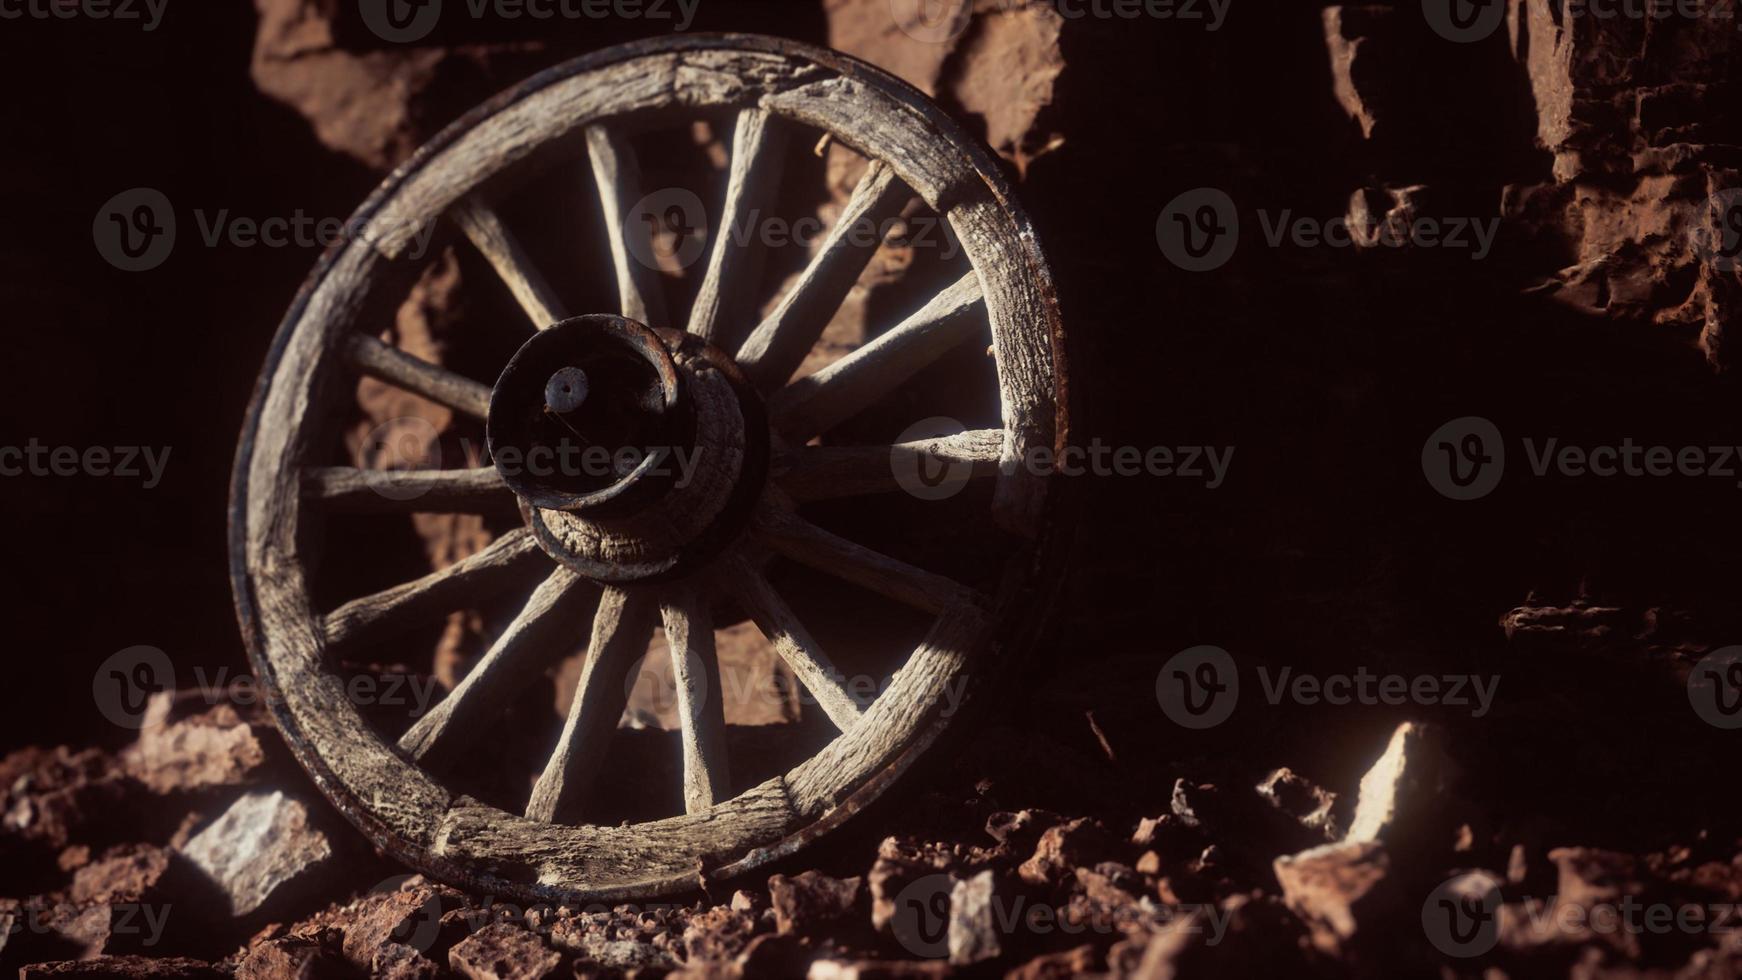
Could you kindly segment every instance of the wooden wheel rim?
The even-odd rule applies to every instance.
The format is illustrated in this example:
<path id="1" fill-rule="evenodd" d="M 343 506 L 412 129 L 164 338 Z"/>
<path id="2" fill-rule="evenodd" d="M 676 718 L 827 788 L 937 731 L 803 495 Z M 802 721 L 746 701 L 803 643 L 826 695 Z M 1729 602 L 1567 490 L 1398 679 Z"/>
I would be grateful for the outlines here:
<path id="1" fill-rule="evenodd" d="M 1065 425 L 1059 319 L 1047 266 L 1030 228 L 989 155 L 912 87 L 838 53 L 767 38 L 719 34 L 642 42 L 595 53 L 541 73 L 461 118 L 389 176 L 351 220 L 364 232 L 328 251 L 299 292 L 274 339 L 244 426 L 231 491 L 231 572 L 243 636 L 284 737 L 324 794 L 381 848 L 421 871 L 463 887 L 534 901 L 612 901 L 683 892 L 759 867 L 820 837 L 883 792 L 939 734 L 950 719 L 937 709 L 946 685 L 971 675 L 971 661 L 1031 637 L 1053 539 L 1045 478 L 1022 464 L 1031 450 L 1063 444 Z M 755 110 L 818 127 L 887 167 L 952 226 L 968 255 L 992 331 L 1004 423 L 990 450 L 999 461 L 994 516 L 1034 540 L 992 602 L 946 599 L 929 635 L 855 725 L 793 770 L 700 812 L 629 826 L 571 826 L 533 820 L 451 793 L 369 727 L 325 663 L 322 618 L 310 604 L 297 545 L 305 446 L 336 377 L 354 377 L 357 363 L 347 360 L 371 289 L 404 252 L 418 226 L 543 147 L 580 134 L 590 125 L 670 108 Z"/>

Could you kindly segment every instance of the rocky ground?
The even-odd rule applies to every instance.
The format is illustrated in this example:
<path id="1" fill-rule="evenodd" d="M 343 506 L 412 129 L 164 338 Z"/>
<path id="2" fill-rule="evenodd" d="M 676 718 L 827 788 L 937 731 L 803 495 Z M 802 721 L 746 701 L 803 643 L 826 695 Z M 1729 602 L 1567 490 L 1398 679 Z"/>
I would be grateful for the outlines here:
<path id="1" fill-rule="evenodd" d="M 1639 765 L 1646 754 L 1617 749 L 1591 764 L 1558 746 L 1521 741 L 1499 752 L 1472 741 L 1456 722 L 1405 722 L 1367 747 L 1358 779 L 1329 788 L 1280 761 L 1292 753 L 1274 735 L 1242 724 L 1223 731 L 1214 756 L 1181 757 L 1195 745 L 1142 718 L 1141 699 L 1102 692 L 1085 713 L 1075 691 L 1034 702 L 1022 729 L 983 718 L 944 761 L 917 772 L 892 805 L 775 873 L 664 903 L 533 909 L 404 874 L 334 818 L 253 707 L 158 694 L 138 741 L 124 750 L 25 749 L 0 760 L 0 856 L 13 897 L 0 902 L 0 965 L 25 977 L 639 977 L 1181 976 L 1736 976 L 1742 969 L 1742 837 L 1735 812 L 1708 814 L 1700 794 L 1676 790 L 1690 766 L 1621 780 L 1601 768 Z M 1505 768 L 1567 767 L 1588 795 L 1561 802 L 1625 825 L 1618 839 L 1591 831 L 1592 846 L 1567 846 L 1561 822 L 1543 807 L 1496 800 Z M 1512 719 L 1551 711 L 1563 693 L 1504 698 L 1496 710 Z M 1670 720 L 1656 738 L 1698 751 L 1699 732 Z M 1533 656 L 1601 655 L 1598 646 L 1555 639 Z M 1464 902 L 1455 930 L 1441 928 L 1442 902 Z M 1639 798 L 1670 793 L 1681 801 L 1675 815 Z M 1671 683 L 1673 667 L 1617 681 Z M 1587 724 L 1576 738 L 1598 738 L 1602 728 Z M 1371 716 L 1358 729 L 1383 736 Z"/>
<path id="2" fill-rule="evenodd" d="M 22 748 L 0 760 L 0 967 L 26 977 L 1065 976 L 1742 976 L 1742 794 L 1732 773 L 1736 735 L 1688 710 L 1694 663 L 1737 633 L 1733 494 L 1590 491 L 1547 480 L 1456 512 L 1428 493 L 1415 454 L 1433 425 L 1474 410 L 1512 427 L 1732 441 L 1737 269 L 1705 260 L 1699 233 L 1737 177 L 1738 33 L 1715 19 L 1575 18 L 1559 3 L 1512 0 L 1486 42 L 1447 46 L 1409 4 L 1255 6 L 1213 34 L 1062 17 L 1053 4 L 977 0 L 930 41 L 897 28 L 886 0 L 828 0 L 771 11 L 702 4 L 703 27 L 770 31 L 834 46 L 890 68 L 930 94 L 1001 154 L 1056 266 L 1081 404 L 1075 430 L 1119 443 L 1239 443 L 1242 475 L 1216 494 L 1122 484 L 1095 488 L 1053 637 L 882 806 L 769 876 L 658 905 L 527 909 L 406 874 L 333 814 L 251 699 L 190 689 L 156 696 L 135 742 Z M 383 173 L 453 116 L 528 73 L 617 37 L 460 26 L 413 47 L 376 43 L 344 3 L 258 0 L 252 84 L 295 114 L 301 138 Z M 1204 732 L 1178 727 L 1156 703 L 1158 673 L 1173 652 L 1209 640 L 1235 651 L 1243 666 L 1501 678 L 1489 708 L 1259 703 L 1256 677 L 1231 721 Z M 1366 238 L 1344 250 L 1262 247 L 1252 207 L 1340 216 L 1371 232 L 1438 215 L 1499 218 L 1494 257 L 1482 263 Z M 1215 275 L 1183 273 L 1156 248 L 1156 219 L 1176 196 L 1207 185 L 1231 194 L 1248 222 L 1240 252 Z M 445 361 L 475 267 L 441 255 L 399 312 L 392 339 L 422 356 Z M 925 262 L 888 248 L 826 339 L 848 349 Z M 490 542 L 482 521 L 440 515 L 414 527 L 419 567 L 448 565 Z M 432 446 L 451 434 L 451 419 L 365 384 L 349 449 L 389 420 L 422 417 Z M 497 624 L 470 612 L 447 623 L 426 678 L 451 687 Z M 817 166 L 820 185 L 784 203 L 829 215 L 855 176 L 839 149 Z M 796 708 L 763 700 L 733 726 L 791 723 Z M 754 649 L 727 646 L 746 670 L 779 671 Z"/>

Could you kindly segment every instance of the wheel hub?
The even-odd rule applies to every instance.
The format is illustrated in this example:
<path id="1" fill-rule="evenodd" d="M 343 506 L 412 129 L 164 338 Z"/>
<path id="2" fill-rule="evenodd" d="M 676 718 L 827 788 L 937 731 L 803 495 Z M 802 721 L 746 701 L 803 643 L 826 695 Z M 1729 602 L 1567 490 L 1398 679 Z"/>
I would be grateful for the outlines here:
<path id="1" fill-rule="evenodd" d="M 694 335 L 652 328 L 621 316 L 594 314 L 567 319 L 531 337 L 512 358 L 492 390 L 487 419 L 487 442 L 495 468 L 519 499 L 521 509 L 542 548 L 556 560 L 590 578 L 614 583 L 672 578 L 708 559 L 741 531 L 767 472 L 768 438 L 760 400 L 729 357 Z"/>

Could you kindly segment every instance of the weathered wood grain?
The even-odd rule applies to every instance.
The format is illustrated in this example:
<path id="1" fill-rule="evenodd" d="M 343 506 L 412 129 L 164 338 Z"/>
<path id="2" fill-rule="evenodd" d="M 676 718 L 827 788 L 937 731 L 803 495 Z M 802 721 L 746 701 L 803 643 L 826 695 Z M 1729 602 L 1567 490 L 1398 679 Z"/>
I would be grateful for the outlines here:
<path id="1" fill-rule="evenodd" d="M 359 333 L 350 335 L 343 342 L 343 354 L 360 373 L 384 381 L 479 420 L 487 418 L 491 390 L 488 386 L 402 352 L 374 337 Z"/>
<path id="2" fill-rule="evenodd" d="M 754 315 L 755 289 L 761 277 L 763 250 L 757 229 L 777 193 L 788 138 L 786 127 L 759 108 L 745 108 L 738 113 L 734 132 L 727 189 L 701 287 L 691 309 L 688 331 L 729 350 L 737 342 L 745 322 Z"/>
<path id="3" fill-rule="evenodd" d="M 414 760 L 421 761 L 444 752 L 451 754 L 457 741 L 475 737 L 489 727 L 524 687 L 578 644 L 586 614 L 592 603 L 593 589 L 571 570 L 559 566 L 541 583 L 515 618 L 449 695 L 431 709 L 400 738 L 398 747 Z"/>
<path id="4" fill-rule="evenodd" d="M 985 613 L 973 605 L 952 606 L 939 617 L 920 646 L 896 674 L 887 690 L 872 704 L 859 724 L 787 775 L 787 786 L 795 809 L 804 817 L 816 818 L 839 803 L 858 783 L 852 773 L 880 771 L 919 739 L 949 701 L 945 694 L 948 685 L 965 683 L 967 664 L 986 631 Z"/>
<path id="5" fill-rule="evenodd" d="M 787 603 L 777 593 L 761 572 L 741 557 L 733 556 L 725 561 L 721 579 L 730 588 L 779 656 L 784 660 L 838 730 L 845 732 L 856 726 L 866 707 L 844 686 L 844 676 L 829 659 Z"/>
<path id="6" fill-rule="evenodd" d="M 563 305 L 557 294 L 495 210 L 480 200 L 472 198 L 459 203 L 453 210 L 453 218 L 468 238 L 493 268 L 537 329 L 544 329 L 564 319 Z"/>
<path id="7" fill-rule="evenodd" d="M 756 538 L 786 557 L 911 606 L 935 614 L 952 605 L 984 602 L 974 591 L 942 575 L 933 573 L 867 548 L 812 524 L 785 506 L 773 505 L 760 508 L 753 523 Z"/>
<path id="8" fill-rule="evenodd" d="M 306 496 L 335 511 L 366 512 L 478 513 L 513 508 L 515 499 L 493 466 L 459 470 L 368 470 L 349 467 L 318 467 L 304 471 L 303 485 Z"/>
<path id="9" fill-rule="evenodd" d="M 596 894 L 602 901 L 693 889 L 703 881 L 701 868 L 718 865 L 797 829 L 795 815 L 783 781 L 777 777 L 703 812 L 628 827 L 559 825 L 515 816 L 467 799 L 458 803 L 442 817 L 433 851 L 443 858 L 486 863 L 517 879 L 569 890 L 574 882 L 595 882 Z"/>
<path id="10" fill-rule="evenodd" d="M 551 566 L 528 529 L 520 528 L 510 531 L 480 551 L 445 568 L 418 579 L 343 604 L 325 616 L 320 623 L 323 641 L 329 648 L 340 649 L 426 623 L 471 602 L 489 598 L 526 579 L 534 570 Z"/>
<path id="11" fill-rule="evenodd" d="M 567 718 L 554 750 L 534 788 L 526 810 L 527 818 L 549 822 L 581 803 L 596 776 L 627 702 L 626 680 L 636 660 L 647 652 L 658 613 L 657 602 L 644 590 L 629 591 L 607 585 L 594 616 L 587 656 Z"/>
<path id="12" fill-rule="evenodd" d="M 743 344 L 736 357 L 748 376 L 764 391 L 774 390 L 791 377 L 815 344 L 881 244 L 886 222 L 897 216 L 911 194 L 887 164 L 872 160 L 838 219 L 795 284 Z"/>
<path id="13" fill-rule="evenodd" d="M 969 272 L 895 327 L 883 333 L 851 353 L 813 373 L 783 386 L 770 397 L 768 408 L 774 427 L 791 441 L 801 443 L 827 431 L 865 409 L 950 350 L 967 341 L 983 328 L 983 324 L 968 314 L 982 305 L 978 277 Z"/>
<path id="14" fill-rule="evenodd" d="M 586 142 L 594 180 L 599 196 L 616 278 L 621 315 L 653 327 L 670 327 L 660 274 L 640 257 L 651 255 L 652 230 L 630 213 L 642 196 L 638 160 L 633 147 L 621 132 L 607 126 L 595 124 L 586 128 Z"/>
<path id="15" fill-rule="evenodd" d="M 337 389 L 321 379 L 350 374 L 336 348 L 356 329 L 370 282 L 377 278 L 380 255 L 355 241 L 333 258 L 320 285 L 303 302 L 301 322 L 310 325 L 291 334 L 271 369 L 272 382 L 257 395 L 256 425 L 239 466 L 246 475 L 241 534 L 233 534 L 233 555 L 238 549 L 249 575 L 244 598 L 251 616 L 243 625 L 276 721 L 319 786 L 352 806 L 376 840 L 392 840 L 415 847 L 429 847 L 450 794 L 426 774 L 405 763 L 373 731 L 349 697 L 343 679 L 326 670 L 320 622 L 310 604 L 298 538 L 301 504 L 300 472 L 312 452 L 311 443 L 325 430 L 304 421 L 322 416 L 321 396 Z"/>
<path id="16" fill-rule="evenodd" d="M 798 503 L 852 496 L 902 491 L 896 472 L 917 472 L 918 465 L 960 465 L 964 479 L 978 479 L 996 476 L 1004 441 L 1003 430 L 971 430 L 957 434 L 888 446 L 805 446 L 789 451 L 777 459 L 772 474 L 776 486 Z"/>
<path id="17" fill-rule="evenodd" d="M 662 619 L 671 657 L 683 750 L 683 793 L 687 813 L 699 813 L 727 797 L 730 783 L 725 734 L 724 701 L 709 600 L 690 584 L 671 586 L 662 605 Z"/>

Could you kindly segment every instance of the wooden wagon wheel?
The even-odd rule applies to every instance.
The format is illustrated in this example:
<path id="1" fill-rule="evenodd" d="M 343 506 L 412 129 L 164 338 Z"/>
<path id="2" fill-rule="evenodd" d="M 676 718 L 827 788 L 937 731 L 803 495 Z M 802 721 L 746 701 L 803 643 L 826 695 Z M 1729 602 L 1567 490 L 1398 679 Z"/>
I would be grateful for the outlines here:
<path id="1" fill-rule="evenodd" d="M 1010 655 L 1033 630 L 1057 569 L 1046 479 L 1023 460 L 1064 440 L 1059 322 L 1048 270 L 1030 229 L 990 158 L 912 87 L 842 55 L 761 37 L 720 35 L 637 43 L 587 56 L 536 76 L 458 121 L 389 177 L 352 219 L 360 234 L 325 255 L 293 303 L 270 350 L 241 439 L 231 502 L 231 566 L 242 630 L 284 736 L 325 794 L 381 847 L 416 868 L 462 886 L 539 901 L 628 899 L 684 891 L 758 867 L 819 837 L 881 793 L 944 728 L 943 692 Z M 524 330 L 525 342 L 493 387 L 384 344 L 383 323 L 420 265 L 411 244 L 418 229 L 439 218 L 478 248 L 531 322 L 473 328 Z M 725 200 L 688 317 L 668 322 L 659 275 L 633 258 L 637 223 L 623 220 L 640 195 L 633 135 L 708 118 L 732 134 Z M 816 502 L 897 492 L 901 468 L 924 455 L 984 487 L 982 514 L 1010 550 L 975 582 L 933 573 L 826 530 L 803 513 Z M 378 644 L 409 623 L 438 618 L 523 580 L 532 594 L 458 686 L 397 737 L 382 733 L 347 696 L 333 652 Z M 326 517 L 333 510 L 464 511 L 516 504 L 522 522 L 481 552 L 418 580 L 323 609 L 311 595 Z M 733 793 L 711 623 L 724 601 L 754 622 L 839 733 L 797 766 Z M 681 722 L 683 814 L 608 826 L 566 819 L 591 795 L 626 699 L 620 679 L 660 625 L 671 650 Z M 895 215 L 916 197 L 948 222 L 964 248 L 958 279 L 899 323 L 824 369 L 790 381 L 880 244 L 850 231 Z M 773 310 L 758 317 L 749 244 L 723 232 L 769 201 L 785 140 L 809 127 L 870 161 L 843 213 Z M 589 160 L 608 237 L 620 309 L 572 318 L 497 206 L 532 173 L 587 173 Z M 348 469 L 326 459 L 360 377 L 376 378 L 486 423 L 493 466 L 409 472 Z M 849 689 L 766 570 L 772 558 L 922 611 L 931 626 L 873 701 Z M 478 735 L 518 688 L 584 641 L 585 666 L 548 760 L 525 799 L 495 806 L 447 785 L 435 758 Z M 835 445 L 827 434 L 953 350 L 995 358 L 994 426 L 895 446 Z M 503 461 L 587 432 L 602 440 L 658 439 L 697 452 L 698 474 L 682 486 L 642 467 L 601 480 L 507 468 Z"/>

